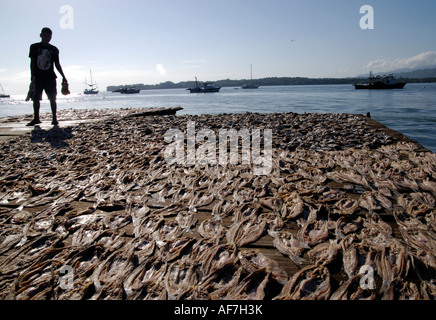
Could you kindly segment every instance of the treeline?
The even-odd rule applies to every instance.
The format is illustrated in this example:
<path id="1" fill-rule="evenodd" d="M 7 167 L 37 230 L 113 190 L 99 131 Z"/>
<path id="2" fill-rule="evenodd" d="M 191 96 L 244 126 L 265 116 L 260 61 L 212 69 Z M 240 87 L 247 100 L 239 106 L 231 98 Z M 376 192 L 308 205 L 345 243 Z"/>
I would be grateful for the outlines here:
<path id="1" fill-rule="evenodd" d="M 251 83 L 263 86 L 279 86 L 302 85 L 333 85 L 346 84 L 363 83 L 368 80 L 365 78 L 316 78 L 294 77 L 269 77 L 271 78 L 254 79 Z M 170 81 L 167 81 L 162 83 L 153 85 L 139 84 L 130 84 L 114 86 L 108 86 L 106 91 L 114 91 L 126 87 L 131 87 L 133 86 L 140 90 L 163 89 L 174 89 L 195 87 L 195 81 L 187 81 L 175 83 Z M 250 82 L 251 81 L 246 79 L 238 80 L 225 79 L 223 80 L 214 81 L 214 84 L 221 87 L 240 87 Z M 415 83 L 436 82 L 436 78 L 411 79 L 409 78 L 398 78 L 398 81 L 403 81 L 409 83 Z"/>

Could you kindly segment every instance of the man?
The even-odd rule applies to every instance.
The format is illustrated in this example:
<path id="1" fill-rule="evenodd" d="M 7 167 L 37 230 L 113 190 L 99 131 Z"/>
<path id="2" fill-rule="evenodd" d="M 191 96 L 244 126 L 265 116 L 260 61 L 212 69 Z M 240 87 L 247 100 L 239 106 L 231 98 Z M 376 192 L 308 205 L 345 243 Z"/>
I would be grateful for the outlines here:
<path id="1" fill-rule="evenodd" d="M 29 56 L 31 60 L 31 77 L 33 92 L 31 95 L 33 101 L 34 115 L 34 119 L 26 126 L 33 126 L 41 123 L 39 116 L 40 104 L 40 100 L 42 100 L 42 92 L 45 91 L 50 102 L 52 113 L 52 125 L 58 125 L 56 111 L 57 113 L 56 95 L 57 97 L 56 80 L 57 77 L 54 71 L 54 65 L 63 79 L 63 83 L 67 83 L 67 81 L 59 61 L 59 50 L 54 46 L 49 43 L 52 37 L 52 31 L 48 28 L 43 28 L 40 35 L 41 39 L 41 42 L 30 45 L 30 51 Z"/>

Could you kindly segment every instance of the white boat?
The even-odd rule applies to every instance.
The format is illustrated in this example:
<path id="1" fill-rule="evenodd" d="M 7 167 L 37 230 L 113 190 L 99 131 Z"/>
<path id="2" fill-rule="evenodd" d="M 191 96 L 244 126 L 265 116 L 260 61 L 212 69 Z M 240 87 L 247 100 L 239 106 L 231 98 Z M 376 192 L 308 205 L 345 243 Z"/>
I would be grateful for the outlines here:
<path id="1" fill-rule="evenodd" d="M 84 89 L 84 94 L 88 94 L 86 95 L 93 94 L 98 94 L 99 92 L 97 84 L 93 81 L 91 69 L 90 72 L 90 76 L 91 82 L 89 83 L 87 83 L 86 77 L 84 83 L 86 86 L 85 91 Z"/>
<path id="2" fill-rule="evenodd" d="M 1 90 L 0 94 L 0 98 L 10 98 L 10 95 L 5 94 L 4 90 L 1 84 L 0 85 Z"/>

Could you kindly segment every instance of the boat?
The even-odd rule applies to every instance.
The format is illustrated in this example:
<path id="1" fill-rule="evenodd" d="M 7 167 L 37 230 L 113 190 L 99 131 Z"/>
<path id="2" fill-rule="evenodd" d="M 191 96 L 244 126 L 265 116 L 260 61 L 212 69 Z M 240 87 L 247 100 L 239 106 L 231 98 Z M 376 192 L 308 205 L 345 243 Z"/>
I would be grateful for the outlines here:
<path id="1" fill-rule="evenodd" d="M 84 83 L 86 86 L 85 91 L 84 89 L 84 94 L 91 95 L 100 93 L 99 92 L 98 87 L 96 83 L 94 81 L 93 83 L 92 73 L 90 69 L 90 75 L 91 83 L 87 83 L 86 77 Z"/>
<path id="2" fill-rule="evenodd" d="M 190 90 L 190 93 L 202 93 L 219 92 L 221 88 L 222 87 L 216 87 L 213 82 L 205 82 L 204 81 L 203 86 L 200 86 L 196 76 L 195 80 L 196 84 L 196 87 L 192 88 L 188 88 L 187 90 Z"/>
<path id="3" fill-rule="evenodd" d="M 122 94 L 136 94 L 140 92 L 140 89 L 136 89 L 136 87 L 132 86 L 130 87 L 125 87 L 118 90 L 116 90 L 116 92 L 120 92 Z"/>
<path id="4" fill-rule="evenodd" d="M 246 84 L 245 83 L 242 87 L 242 89 L 258 89 L 259 87 L 259 85 L 253 85 L 252 82 L 252 63 L 250 66 L 251 71 L 251 75 L 250 82 L 248 85 Z"/>
<path id="5" fill-rule="evenodd" d="M 10 98 L 10 95 L 5 94 L 4 90 L 1 84 L 0 85 L 1 90 L 0 94 L 0 98 Z"/>
<path id="6" fill-rule="evenodd" d="M 395 79 L 393 74 L 386 75 L 380 76 L 374 76 L 371 70 L 368 80 L 368 84 L 354 84 L 354 86 L 356 90 L 363 89 L 373 89 L 377 90 L 386 89 L 402 89 L 405 87 L 406 83 L 402 82 L 401 83 L 397 83 Z"/>

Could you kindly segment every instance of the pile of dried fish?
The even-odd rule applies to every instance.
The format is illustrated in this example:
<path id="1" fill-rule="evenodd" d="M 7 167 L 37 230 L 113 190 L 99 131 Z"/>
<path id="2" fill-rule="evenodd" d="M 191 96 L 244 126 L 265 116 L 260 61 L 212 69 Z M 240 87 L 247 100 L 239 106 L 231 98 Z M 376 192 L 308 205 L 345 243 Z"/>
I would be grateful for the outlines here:
<path id="1" fill-rule="evenodd" d="M 0 143 L 0 299 L 346 299 L 436 299 L 436 155 L 411 142 L 406 142 L 370 125 L 364 118 L 352 115 L 318 114 L 257 114 L 256 113 L 189 116 L 116 117 L 75 127 L 33 131 L 32 135 Z M 195 121 L 197 129 L 248 128 L 273 129 L 273 168 L 268 176 L 255 176 L 250 165 L 168 165 L 164 158 L 165 143 L 163 136 L 168 129 L 176 128 L 186 132 L 187 121 Z"/>

